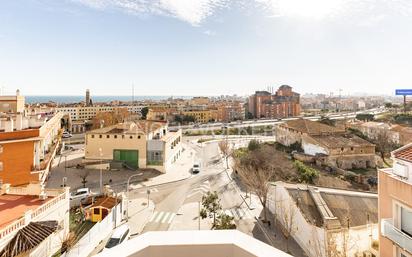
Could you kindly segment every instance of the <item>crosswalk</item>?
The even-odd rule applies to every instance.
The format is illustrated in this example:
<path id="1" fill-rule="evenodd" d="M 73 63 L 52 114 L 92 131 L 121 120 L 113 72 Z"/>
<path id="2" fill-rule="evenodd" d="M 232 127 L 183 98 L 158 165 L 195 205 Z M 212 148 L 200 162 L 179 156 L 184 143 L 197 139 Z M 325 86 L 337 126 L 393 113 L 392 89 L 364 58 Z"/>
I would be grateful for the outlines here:
<path id="1" fill-rule="evenodd" d="M 234 219 L 240 220 L 241 219 L 254 219 L 253 215 L 250 213 L 246 207 L 244 208 L 243 208 L 236 207 L 232 208 L 224 210 L 224 213 L 229 216 L 234 217 Z"/>
<path id="2" fill-rule="evenodd" d="M 149 221 L 149 222 L 160 223 L 165 223 L 170 224 L 173 220 L 176 214 L 176 213 L 160 211 L 155 211 L 151 217 Z"/>
<path id="3" fill-rule="evenodd" d="M 204 181 L 199 187 L 192 189 L 187 196 L 187 198 L 193 197 L 194 196 L 198 194 L 201 195 L 206 194 L 209 190 L 210 192 L 210 184 L 209 180 Z"/>

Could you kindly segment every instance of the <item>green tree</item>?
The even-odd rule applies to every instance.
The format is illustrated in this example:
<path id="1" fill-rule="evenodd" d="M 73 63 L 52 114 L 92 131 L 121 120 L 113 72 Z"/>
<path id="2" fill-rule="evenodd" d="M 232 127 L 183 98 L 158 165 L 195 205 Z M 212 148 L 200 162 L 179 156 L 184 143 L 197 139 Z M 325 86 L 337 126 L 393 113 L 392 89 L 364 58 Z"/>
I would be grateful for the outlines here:
<path id="1" fill-rule="evenodd" d="M 149 109 L 148 107 L 143 107 L 141 110 L 142 119 L 146 119 L 147 117 L 147 116 Z"/>
<path id="2" fill-rule="evenodd" d="M 211 216 L 213 217 L 213 222 L 212 229 L 216 227 L 217 223 L 218 214 L 222 209 L 222 207 L 220 203 L 220 200 L 216 191 L 213 192 L 207 192 L 207 194 L 203 196 L 202 197 L 202 208 L 200 212 L 200 216 L 203 220 L 204 219 Z"/>
<path id="3" fill-rule="evenodd" d="M 296 167 L 300 174 L 300 178 L 301 182 L 309 183 L 313 184 L 315 178 L 316 179 L 319 175 L 319 171 L 310 167 L 305 165 L 303 162 L 296 160 L 295 159 L 294 163 Z"/>
<path id="4" fill-rule="evenodd" d="M 326 117 L 320 117 L 322 118 L 318 121 L 321 123 L 331 126 L 335 126 L 335 121 L 330 119 Z"/>
<path id="5" fill-rule="evenodd" d="M 255 139 L 253 139 L 249 141 L 248 148 L 249 151 L 254 151 L 260 148 L 261 145 L 259 141 Z"/>
<path id="6" fill-rule="evenodd" d="M 236 229 L 236 225 L 234 223 L 234 217 L 227 215 L 223 213 L 219 215 L 217 221 L 215 228 L 217 230 L 235 229 Z"/>
<path id="7" fill-rule="evenodd" d="M 373 121 L 374 119 L 374 115 L 372 114 L 357 114 L 356 117 L 357 120 L 366 121 Z"/>

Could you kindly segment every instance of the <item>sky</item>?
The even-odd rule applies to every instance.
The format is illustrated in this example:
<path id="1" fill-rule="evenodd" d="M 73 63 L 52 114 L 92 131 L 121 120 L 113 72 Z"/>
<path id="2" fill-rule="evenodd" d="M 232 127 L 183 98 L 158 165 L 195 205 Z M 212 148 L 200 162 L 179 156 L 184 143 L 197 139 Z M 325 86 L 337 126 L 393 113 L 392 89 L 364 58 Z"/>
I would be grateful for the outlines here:
<path id="1" fill-rule="evenodd" d="M 372 94 L 393 94 L 396 88 L 412 88 L 412 1 L 408 0 L 176 0 L 1 0 L 0 5 L 0 87 L 3 94 L 12 94 L 18 88 L 25 95 L 82 95 L 88 87 L 93 95 L 132 95 L 132 84 L 136 95 L 248 95 L 255 91 L 287 84 L 299 93 L 338 93 L 341 88 L 344 95 L 360 92 Z"/>

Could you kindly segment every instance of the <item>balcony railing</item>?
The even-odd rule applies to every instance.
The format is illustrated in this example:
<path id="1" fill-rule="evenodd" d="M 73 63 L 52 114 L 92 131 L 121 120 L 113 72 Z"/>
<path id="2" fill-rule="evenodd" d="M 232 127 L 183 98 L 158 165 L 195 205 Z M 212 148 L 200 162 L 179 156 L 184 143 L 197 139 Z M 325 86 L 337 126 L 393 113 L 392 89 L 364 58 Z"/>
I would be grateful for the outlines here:
<path id="1" fill-rule="evenodd" d="M 381 222 L 381 231 L 382 235 L 386 237 L 392 241 L 400 247 L 406 250 L 411 253 L 412 253 L 412 237 L 401 231 L 399 228 L 395 227 L 393 223 L 393 219 L 382 219 Z"/>

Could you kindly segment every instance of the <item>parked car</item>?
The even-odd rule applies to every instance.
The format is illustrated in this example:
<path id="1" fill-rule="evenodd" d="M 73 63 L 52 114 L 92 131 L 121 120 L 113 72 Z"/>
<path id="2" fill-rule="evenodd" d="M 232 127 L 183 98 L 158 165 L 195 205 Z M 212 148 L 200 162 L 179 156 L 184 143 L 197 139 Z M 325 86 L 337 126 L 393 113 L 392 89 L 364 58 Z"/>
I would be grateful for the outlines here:
<path id="1" fill-rule="evenodd" d="M 201 166 L 199 162 L 195 162 L 193 165 L 192 169 L 192 173 L 195 174 L 199 173 L 201 169 Z"/>
<path id="2" fill-rule="evenodd" d="M 130 229 L 127 223 L 124 224 L 114 229 L 112 235 L 106 244 L 104 249 L 103 250 L 112 248 L 118 245 L 122 244 L 122 243 L 130 238 Z"/>
<path id="3" fill-rule="evenodd" d="M 91 193 L 89 189 L 90 188 L 81 188 L 76 191 L 77 192 L 72 192 L 70 196 L 70 200 L 80 199 L 81 200 L 85 198 L 86 198 L 91 195 Z"/>
<path id="4" fill-rule="evenodd" d="M 71 138 L 72 137 L 72 133 L 71 135 L 68 131 L 64 131 L 62 135 L 62 138 Z"/>

